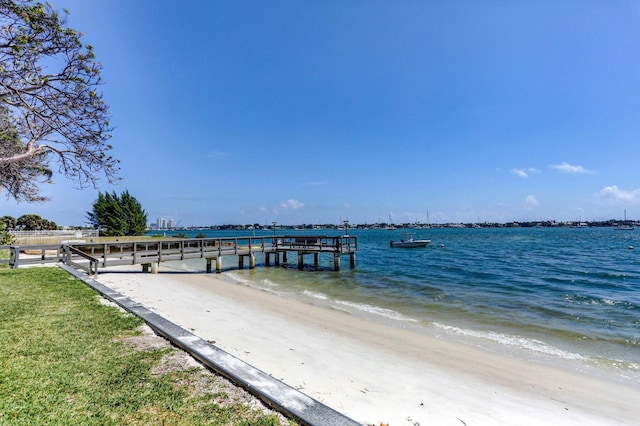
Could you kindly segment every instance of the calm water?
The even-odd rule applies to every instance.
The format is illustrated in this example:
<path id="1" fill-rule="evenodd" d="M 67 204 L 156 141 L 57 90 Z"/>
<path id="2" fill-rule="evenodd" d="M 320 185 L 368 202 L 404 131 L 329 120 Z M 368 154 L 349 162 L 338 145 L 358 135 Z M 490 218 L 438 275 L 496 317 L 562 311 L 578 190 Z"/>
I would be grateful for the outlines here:
<path id="1" fill-rule="evenodd" d="M 288 267 L 262 267 L 263 258 L 257 257 L 258 267 L 254 270 L 235 270 L 236 258 L 228 258 L 226 275 L 241 283 L 267 289 L 275 293 L 350 312 L 403 327 L 409 327 L 534 359 L 562 360 L 581 368 L 591 368 L 614 373 L 623 379 L 640 380 L 640 230 L 616 231 L 611 228 L 506 228 L 502 229 L 414 229 L 415 238 L 427 238 L 433 241 L 427 248 L 403 249 L 389 247 L 389 240 L 402 238 L 401 231 L 375 230 L 350 230 L 350 234 L 359 236 L 356 269 L 349 269 L 347 256 L 342 258 L 342 271 L 334 272 L 331 256 L 321 257 L 321 268 L 298 271 L 296 255 L 290 256 Z M 342 231 L 292 231 L 287 233 L 341 235 Z M 206 232 L 210 237 L 243 235 L 236 232 Z M 205 267 L 201 261 L 184 266 L 196 269 Z"/>

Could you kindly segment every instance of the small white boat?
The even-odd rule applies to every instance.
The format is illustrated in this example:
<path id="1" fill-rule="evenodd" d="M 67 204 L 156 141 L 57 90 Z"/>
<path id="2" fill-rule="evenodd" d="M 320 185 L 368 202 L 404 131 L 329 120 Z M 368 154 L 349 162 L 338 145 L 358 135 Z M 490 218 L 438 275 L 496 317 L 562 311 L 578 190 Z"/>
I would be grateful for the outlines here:
<path id="1" fill-rule="evenodd" d="M 399 248 L 418 248 L 427 246 L 432 241 L 425 239 L 419 239 L 417 240 L 413 239 L 413 234 L 406 234 L 406 239 L 402 239 L 399 241 L 390 240 L 390 247 Z"/>

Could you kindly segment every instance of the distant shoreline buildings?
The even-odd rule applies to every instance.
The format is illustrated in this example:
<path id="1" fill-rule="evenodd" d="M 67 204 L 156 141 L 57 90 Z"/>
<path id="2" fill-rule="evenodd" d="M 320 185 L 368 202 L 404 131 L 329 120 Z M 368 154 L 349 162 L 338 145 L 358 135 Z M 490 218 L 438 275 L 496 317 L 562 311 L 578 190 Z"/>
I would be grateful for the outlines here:
<path id="1" fill-rule="evenodd" d="M 573 228 L 602 227 L 615 227 L 624 224 L 634 227 L 640 227 L 640 221 L 623 221 L 611 219 L 606 221 L 573 221 L 559 222 L 554 220 L 544 221 L 532 221 L 497 223 L 484 222 L 480 223 L 444 223 L 440 224 L 412 223 L 399 223 L 391 224 L 387 223 L 359 224 L 348 224 L 349 229 L 419 229 L 442 228 L 525 228 L 529 227 L 546 228 L 554 228 L 558 227 Z M 178 230 L 182 231 L 211 230 L 251 230 L 255 231 L 260 230 L 285 230 L 339 230 L 344 229 L 345 224 L 311 224 L 291 225 L 283 224 L 271 225 L 249 224 L 234 224 L 199 226 L 179 226 L 171 219 L 158 218 L 157 223 L 150 226 L 150 230 Z"/>
<path id="2" fill-rule="evenodd" d="M 167 219 L 162 217 L 158 217 L 155 224 L 150 224 L 150 229 L 161 230 L 171 230 L 175 229 L 175 226 L 174 219 Z"/>

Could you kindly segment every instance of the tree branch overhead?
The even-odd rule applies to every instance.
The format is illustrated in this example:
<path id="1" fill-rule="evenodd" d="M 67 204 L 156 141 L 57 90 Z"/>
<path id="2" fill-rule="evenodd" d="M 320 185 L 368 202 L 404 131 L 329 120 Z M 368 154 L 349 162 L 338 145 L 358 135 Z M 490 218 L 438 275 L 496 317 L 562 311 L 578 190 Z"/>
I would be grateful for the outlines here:
<path id="1" fill-rule="evenodd" d="M 111 184 L 118 179 L 118 161 L 108 154 L 112 146 L 107 143 L 111 136 L 109 109 L 98 90 L 101 83 L 101 66 L 95 59 L 92 46 L 81 44 L 81 33 L 66 27 L 66 13 L 60 16 L 49 4 L 23 0 L 0 0 L 0 155 L 0 187 L 18 201 L 41 201 L 40 184 L 47 182 L 51 174 L 50 162 L 57 163 L 58 171 L 77 183 L 80 188 L 95 184 L 103 174 Z M 33 169 L 44 172 L 34 174 Z M 33 170 L 26 173 L 23 169 Z"/>

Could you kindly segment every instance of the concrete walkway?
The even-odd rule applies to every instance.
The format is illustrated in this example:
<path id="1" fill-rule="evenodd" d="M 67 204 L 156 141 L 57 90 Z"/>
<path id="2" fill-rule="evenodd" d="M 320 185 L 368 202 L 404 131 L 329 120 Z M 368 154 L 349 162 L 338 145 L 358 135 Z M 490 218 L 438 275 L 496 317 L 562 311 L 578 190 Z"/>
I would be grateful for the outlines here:
<path id="1" fill-rule="evenodd" d="M 167 339 L 176 346 L 187 352 L 204 365 L 217 372 L 261 399 L 270 406 L 305 425 L 320 426 L 363 426 L 357 422 L 250 365 L 171 322 L 141 305 L 91 278 L 84 273 L 62 264 L 60 267 L 82 281 L 108 299 L 144 320 L 157 334 Z"/>

